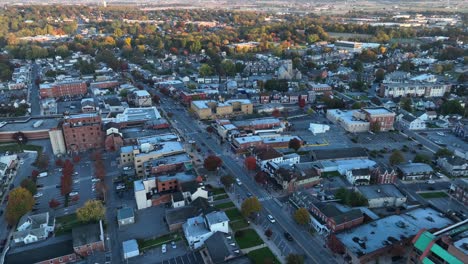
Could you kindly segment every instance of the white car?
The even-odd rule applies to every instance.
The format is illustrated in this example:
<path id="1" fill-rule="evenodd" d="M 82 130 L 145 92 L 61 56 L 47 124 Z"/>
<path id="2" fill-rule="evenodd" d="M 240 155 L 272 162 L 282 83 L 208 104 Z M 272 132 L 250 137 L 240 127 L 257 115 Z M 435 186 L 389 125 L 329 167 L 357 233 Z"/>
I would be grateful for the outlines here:
<path id="1" fill-rule="evenodd" d="M 39 192 L 37 193 L 32 197 L 37 198 L 44 196 L 43 195 L 43 193 Z"/>
<path id="2" fill-rule="evenodd" d="M 268 215 L 268 217 L 267 215 L 268 219 L 271 223 L 275 223 L 276 221 L 273 217 L 272 215 Z"/>
<path id="3" fill-rule="evenodd" d="M 427 183 L 429 184 L 433 184 L 436 182 L 433 180 L 428 180 Z"/>
<path id="4" fill-rule="evenodd" d="M 24 160 L 21 160 L 20 163 L 22 166 L 24 164 Z"/>
<path id="5" fill-rule="evenodd" d="M 98 182 L 100 182 L 100 179 L 96 178 L 93 178 L 92 181 L 93 183 Z"/>
<path id="6" fill-rule="evenodd" d="M 79 180 L 75 180 L 73 181 L 75 184 L 79 183 Z"/>
<path id="7" fill-rule="evenodd" d="M 70 196 L 74 196 L 78 195 L 78 192 L 72 192 L 68 195 Z"/>
<path id="8" fill-rule="evenodd" d="M 162 246 L 162 253 L 166 253 L 167 251 L 167 246 L 168 245 L 164 244 Z"/>
<path id="9" fill-rule="evenodd" d="M 236 181 L 237 185 L 240 185 L 238 186 L 242 185 L 242 181 L 241 183 L 240 179 L 236 178 Z"/>
<path id="10" fill-rule="evenodd" d="M 118 185 L 117 187 L 116 185 L 116 190 L 118 190 L 125 189 L 125 185 Z"/>
<path id="11" fill-rule="evenodd" d="M 437 135 L 441 136 L 445 136 L 446 135 L 442 132 L 437 132 Z"/>
<path id="12" fill-rule="evenodd" d="M 74 175 L 78 175 L 78 172 L 74 172 Z"/>

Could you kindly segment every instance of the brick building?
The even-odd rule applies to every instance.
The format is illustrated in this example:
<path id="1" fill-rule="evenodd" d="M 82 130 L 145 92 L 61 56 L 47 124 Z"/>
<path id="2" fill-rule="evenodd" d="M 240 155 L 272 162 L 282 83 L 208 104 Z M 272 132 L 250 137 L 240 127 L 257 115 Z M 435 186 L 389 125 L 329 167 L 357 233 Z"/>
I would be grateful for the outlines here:
<path id="1" fill-rule="evenodd" d="M 186 105 L 190 105 L 192 101 L 197 100 L 205 100 L 207 97 L 208 96 L 204 93 L 200 93 L 194 92 L 194 93 L 182 91 L 180 94 L 180 98 L 182 103 Z"/>
<path id="2" fill-rule="evenodd" d="M 393 130 L 393 126 L 395 119 L 395 113 L 385 108 L 381 107 L 374 108 L 364 108 L 356 112 L 355 111 L 355 116 L 359 116 L 359 118 L 363 120 L 367 120 L 370 124 L 370 129 L 373 130 L 373 128 L 377 127 L 376 131 L 386 131 Z"/>
<path id="3" fill-rule="evenodd" d="M 76 254 L 83 257 L 93 255 L 95 251 L 105 251 L 104 235 L 103 230 L 102 223 L 101 221 L 97 224 L 90 224 L 73 228 L 72 232 L 73 242 L 73 248 Z"/>
<path id="4" fill-rule="evenodd" d="M 393 184 L 397 181 L 398 176 L 396 172 L 393 168 L 382 166 L 380 166 L 373 169 L 372 168 L 371 175 L 371 184 Z"/>
<path id="5" fill-rule="evenodd" d="M 63 82 L 57 83 L 50 83 L 52 84 L 47 83 L 41 84 L 39 88 L 40 90 L 40 98 L 61 97 L 69 96 L 84 95 L 87 93 L 87 86 L 85 82 L 80 80 L 76 80 L 74 81 Z"/>
<path id="6" fill-rule="evenodd" d="M 65 141 L 66 147 L 68 152 L 72 151 L 76 152 L 81 151 L 102 147 L 103 143 L 103 134 L 101 128 L 101 117 L 96 114 L 92 114 L 84 114 L 74 115 L 66 117 L 62 126 L 63 134 Z"/>
<path id="7" fill-rule="evenodd" d="M 468 205 L 468 180 L 466 179 L 456 179 L 452 184 L 450 188 L 453 194 L 453 196 L 463 204 L 466 205 Z"/>

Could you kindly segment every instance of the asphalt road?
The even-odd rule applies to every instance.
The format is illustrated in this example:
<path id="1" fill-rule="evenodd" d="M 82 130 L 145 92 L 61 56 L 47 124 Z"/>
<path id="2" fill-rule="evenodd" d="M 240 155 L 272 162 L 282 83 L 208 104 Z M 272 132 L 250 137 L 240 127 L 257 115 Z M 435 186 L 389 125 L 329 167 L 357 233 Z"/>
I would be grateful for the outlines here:
<path id="1" fill-rule="evenodd" d="M 30 105 L 31 103 L 31 116 L 40 116 L 41 114 L 40 106 L 39 93 L 39 88 L 35 81 L 38 76 L 38 73 L 40 66 L 35 63 L 32 64 L 31 81 L 29 93 L 30 93 L 29 100 Z"/>
<path id="2" fill-rule="evenodd" d="M 321 237 L 311 235 L 295 223 L 290 214 L 286 214 L 281 206 L 271 198 L 271 197 L 263 188 L 259 188 L 251 176 L 249 176 L 239 162 L 228 149 L 227 144 L 219 145 L 217 139 L 214 139 L 205 132 L 204 128 L 200 126 L 200 122 L 196 120 L 185 111 L 177 110 L 178 106 L 172 99 L 168 99 L 166 96 L 160 95 L 162 99 L 161 108 L 168 112 L 173 113 L 174 126 L 179 130 L 183 136 L 186 133 L 191 135 L 185 137 L 186 140 L 193 140 L 199 145 L 203 144 L 212 152 L 217 154 L 223 161 L 224 165 L 231 174 L 241 180 L 244 188 L 253 195 L 258 197 L 262 204 L 264 212 L 272 215 L 276 220 L 277 232 L 281 234 L 286 230 L 293 236 L 295 241 L 294 245 L 295 249 L 293 251 L 306 253 L 306 263 L 336 263 L 337 261 L 332 252 L 325 248 L 325 240 Z"/>

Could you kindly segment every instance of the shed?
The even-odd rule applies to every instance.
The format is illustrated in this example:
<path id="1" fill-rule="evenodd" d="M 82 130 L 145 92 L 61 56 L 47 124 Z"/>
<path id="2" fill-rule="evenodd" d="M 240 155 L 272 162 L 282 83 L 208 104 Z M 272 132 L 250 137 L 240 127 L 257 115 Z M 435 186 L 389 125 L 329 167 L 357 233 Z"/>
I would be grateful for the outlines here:
<path id="1" fill-rule="evenodd" d="M 122 242 L 123 248 L 124 259 L 128 259 L 140 255 L 139 250 L 137 242 L 135 239 L 131 239 L 133 240 L 129 240 Z"/>

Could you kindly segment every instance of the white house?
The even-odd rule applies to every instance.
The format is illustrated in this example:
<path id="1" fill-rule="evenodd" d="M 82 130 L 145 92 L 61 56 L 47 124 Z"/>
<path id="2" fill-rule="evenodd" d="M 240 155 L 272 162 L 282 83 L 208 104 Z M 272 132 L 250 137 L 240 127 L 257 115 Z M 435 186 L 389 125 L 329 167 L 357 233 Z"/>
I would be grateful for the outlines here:
<path id="1" fill-rule="evenodd" d="M 203 246 L 205 240 L 212 236 L 216 232 L 222 232 L 227 234 L 229 231 L 229 220 L 226 214 L 222 211 L 212 212 L 204 216 L 200 216 L 202 215 L 187 219 L 187 222 L 183 224 L 182 228 L 185 236 L 189 244 L 192 249 L 197 249 Z"/>
<path id="2" fill-rule="evenodd" d="M 416 117 L 412 116 L 414 115 L 406 114 L 399 114 L 401 115 L 397 116 L 397 121 L 404 127 L 410 130 L 419 130 L 426 129 L 426 122 L 422 119 L 424 118 Z"/>
<path id="3" fill-rule="evenodd" d="M 176 192 L 171 195 L 172 208 L 177 208 L 185 206 L 185 199 L 182 193 L 180 192 Z"/>
<path id="4" fill-rule="evenodd" d="M 181 183 L 181 188 L 183 196 L 185 199 L 189 199 L 189 202 L 194 201 L 196 198 L 201 197 L 206 199 L 210 198 L 208 196 L 208 192 L 203 185 L 199 185 L 197 182 L 193 181 L 188 181 L 190 182 L 185 182 Z"/>
<path id="5" fill-rule="evenodd" d="M 25 215 L 20 219 L 17 227 L 17 231 L 13 233 L 13 240 L 17 243 L 21 243 L 28 244 L 36 242 L 41 240 L 45 240 L 48 236 L 49 232 L 53 232 L 55 225 L 55 218 L 49 216 L 48 212 L 40 214 L 34 215 Z"/>
<path id="6" fill-rule="evenodd" d="M 346 177 L 348 181 L 349 182 L 354 185 L 367 185 L 370 183 L 371 175 L 370 170 L 367 168 L 363 168 L 365 169 L 359 169 L 347 170 L 346 173 Z"/>
<path id="7" fill-rule="evenodd" d="M 152 202 L 151 199 L 148 199 L 147 193 L 155 192 L 156 188 L 156 181 L 154 177 L 143 180 L 138 180 L 134 182 L 134 193 L 138 211 L 139 210 L 152 206 Z"/>

